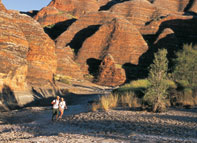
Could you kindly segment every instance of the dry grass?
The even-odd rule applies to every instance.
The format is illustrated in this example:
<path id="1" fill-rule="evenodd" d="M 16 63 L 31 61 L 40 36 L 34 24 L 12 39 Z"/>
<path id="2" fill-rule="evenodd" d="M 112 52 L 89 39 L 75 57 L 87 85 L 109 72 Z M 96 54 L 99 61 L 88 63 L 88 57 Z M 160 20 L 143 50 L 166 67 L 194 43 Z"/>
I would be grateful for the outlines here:
<path id="1" fill-rule="evenodd" d="M 113 95 L 111 94 L 107 96 L 102 96 L 100 100 L 100 104 L 102 109 L 104 109 L 106 111 L 110 110 L 109 109 L 117 107 L 118 101 L 118 95 Z"/>
<path id="2" fill-rule="evenodd" d="M 110 107 L 110 101 L 108 97 L 106 96 L 102 96 L 100 100 L 101 104 L 101 107 L 106 111 L 108 111 Z"/>
<path id="3" fill-rule="evenodd" d="M 140 107 L 140 103 L 139 105 L 138 100 L 134 93 L 130 92 L 132 93 L 127 93 L 123 95 L 121 95 L 120 100 L 120 104 L 124 107 L 130 107 L 128 108 L 135 107 Z"/>
<path id="4" fill-rule="evenodd" d="M 93 112 L 94 112 L 101 108 L 101 107 L 100 103 L 93 103 L 91 109 Z"/>
<path id="5" fill-rule="evenodd" d="M 117 107 L 118 101 L 118 95 L 116 94 L 112 95 L 114 94 L 110 94 L 109 96 L 110 104 L 110 108 L 114 108 Z"/>
<path id="6" fill-rule="evenodd" d="M 102 109 L 106 111 L 108 111 L 108 110 L 116 107 L 120 105 L 120 106 L 125 107 L 130 107 L 128 108 L 134 107 L 134 108 L 142 106 L 138 103 L 138 99 L 133 92 L 131 92 L 126 94 L 121 95 L 117 94 L 111 94 L 106 96 L 102 96 L 99 101 L 99 103 L 93 103 L 92 106 L 92 111 L 97 111 L 98 109 Z"/>

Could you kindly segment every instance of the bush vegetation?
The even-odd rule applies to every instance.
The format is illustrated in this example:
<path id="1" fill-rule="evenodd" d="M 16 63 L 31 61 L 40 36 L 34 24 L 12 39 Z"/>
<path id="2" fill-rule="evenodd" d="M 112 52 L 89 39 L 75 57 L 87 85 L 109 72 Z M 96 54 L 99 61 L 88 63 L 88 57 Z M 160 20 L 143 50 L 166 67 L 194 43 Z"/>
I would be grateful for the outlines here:
<path id="1" fill-rule="evenodd" d="M 158 52 L 154 54 L 154 59 L 153 64 L 150 65 L 150 69 L 148 77 L 148 81 L 150 82 L 150 86 L 146 89 L 145 94 L 143 98 L 143 102 L 148 105 L 153 112 L 160 112 L 166 109 L 166 101 L 168 85 L 166 84 L 166 80 L 168 80 L 167 74 L 168 66 L 168 61 L 166 56 L 167 54 L 167 50 L 165 49 L 159 49 L 159 51 Z"/>
<path id="2" fill-rule="evenodd" d="M 54 75 L 53 79 L 55 80 L 53 81 L 58 81 L 66 84 L 70 84 L 70 80 L 73 79 L 71 77 L 58 74 Z"/>
<path id="3" fill-rule="evenodd" d="M 175 59 L 174 60 L 174 69 L 172 73 L 172 77 L 175 82 L 176 82 L 177 86 L 177 90 L 170 91 L 171 96 L 171 101 L 172 105 L 177 106 L 192 107 L 196 105 L 197 105 L 197 93 L 196 95 L 197 83 L 197 46 L 192 46 L 192 44 L 186 44 L 182 47 L 184 48 L 176 53 L 177 58 Z"/>
<path id="4" fill-rule="evenodd" d="M 140 107 L 147 109 L 151 109 L 151 111 L 156 112 L 160 112 L 165 111 L 167 106 L 179 106 L 189 108 L 194 107 L 197 103 L 197 46 L 193 46 L 191 45 L 184 45 L 182 50 L 181 50 L 176 53 L 176 59 L 174 59 L 174 68 L 171 73 L 167 73 L 168 69 L 168 61 L 166 57 L 168 51 L 164 49 L 159 50 L 154 56 L 155 58 L 153 62 L 150 66 L 148 78 L 144 79 L 139 79 L 131 82 L 119 87 L 119 88 L 114 90 L 112 95 L 107 96 L 103 96 L 98 103 L 94 103 L 91 110 L 95 111 L 99 109 L 103 109 L 106 111 L 112 108 L 120 106 L 125 108 Z"/>
<path id="5" fill-rule="evenodd" d="M 183 87 L 188 86 L 191 88 L 195 88 L 197 85 L 197 46 L 192 46 L 192 44 L 188 45 L 189 44 L 186 44 L 182 47 L 184 48 L 176 53 L 177 58 L 175 59 L 174 60 L 174 70 L 172 74 L 173 77 L 175 81 L 181 84 L 183 85 L 183 86 Z M 185 85 L 182 84 L 187 84 Z"/>

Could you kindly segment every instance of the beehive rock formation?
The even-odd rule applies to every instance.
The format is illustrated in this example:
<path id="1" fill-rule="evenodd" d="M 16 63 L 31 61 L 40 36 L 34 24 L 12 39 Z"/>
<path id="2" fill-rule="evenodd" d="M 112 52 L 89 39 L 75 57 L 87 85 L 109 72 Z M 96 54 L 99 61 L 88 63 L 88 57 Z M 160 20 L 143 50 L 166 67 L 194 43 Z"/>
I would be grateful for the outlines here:
<path id="1" fill-rule="evenodd" d="M 115 13 L 124 17 L 129 21 L 132 23 L 139 29 L 148 21 L 150 21 L 154 11 L 156 10 L 156 7 L 152 4 L 146 0 L 131 0 L 133 1 L 128 1 L 114 5 L 115 6 L 111 7 L 109 11 Z"/>
<path id="2" fill-rule="evenodd" d="M 52 0 L 49 5 L 41 10 L 34 18 L 41 23 L 41 25 L 45 26 L 50 25 L 67 20 L 75 18 L 76 19 L 85 14 L 92 12 L 98 11 L 99 9 L 99 3 L 95 0 L 83 1 L 85 0 Z"/>
<path id="3" fill-rule="evenodd" d="M 29 46 L 27 57 L 28 66 L 27 81 L 32 85 L 40 85 L 44 84 L 40 81 L 51 81 L 53 77 L 53 75 L 56 71 L 57 64 L 57 60 L 55 52 L 55 47 L 54 43 L 43 30 L 39 24 L 39 23 L 34 20 L 30 17 L 16 12 L 13 12 L 9 14 L 13 17 L 14 22 L 18 25 L 24 34 L 25 37 L 28 42 Z"/>
<path id="4" fill-rule="evenodd" d="M 97 83 L 102 85 L 109 86 L 116 86 L 120 85 L 124 83 L 126 79 L 126 77 L 124 69 L 121 68 L 120 65 L 117 65 L 114 60 L 112 56 L 109 54 L 107 54 L 104 58 L 99 68 L 99 74 L 97 78 Z"/>
<path id="5" fill-rule="evenodd" d="M 29 44 L 24 34 L 20 29 L 18 25 L 14 23 L 13 17 L 7 13 L 0 11 L 0 39 L 0 86 L 0 90 L 2 90 L 3 86 L 6 85 L 13 89 L 14 90 L 23 90 L 25 89 L 27 85 L 26 81 L 27 69 L 27 61 L 26 59 L 28 51 Z"/>
<path id="6" fill-rule="evenodd" d="M 111 21 L 113 19 L 118 17 L 120 17 L 116 15 L 109 12 L 94 12 L 96 13 L 91 13 L 84 16 L 83 16 L 74 23 L 63 33 L 55 40 L 56 44 L 56 48 L 63 48 L 68 44 L 70 43 L 77 33 L 80 35 L 80 30 L 82 34 L 83 30 L 85 33 L 87 32 L 87 37 L 89 33 L 89 36 L 92 34 L 90 32 L 88 33 L 87 31 L 95 31 L 95 28 L 96 30 L 98 26 Z M 80 42 L 81 39 L 80 39 L 76 42 Z M 85 35 L 84 33 L 83 35 Z M 85 36 L 84 38 L 86 38 Z"/>
<path id="7" fill-rule="evenodd" d="M 80 68 L 80 66 L 73 61 L 74 56 L 72 51 L 69 46 L 63 49 L 57 49 L 56 47 L 57 61 L 57 69 L 56 74 L 66 76 L 68 76 L 72 78 L 79 79 L 83 79 L 83 74 Z"/>
<path id="8" fill-rule="evenodd" d="M 99 27 L 98 31 L 97 31 L 90 37 L 85 40 L 78 52 L 76 56 L 76 60 L 75 61 L 81 65 L 82 65 L 86 64 L 88 60 L 92 58 L 96 59 L 101 60 L 106 56 L 104 55 L 111 54 L 113 57 L 115 62 L 121 65 L 127 63 L 138 64 L 138 60 L 141 55 L 148 49 L 148 47 L 146 43 L 135 26 L 130 23 L 126 20 L 117 18 Z M 86 72 L 86 69 L 82 69 L 85 70 Z"/>

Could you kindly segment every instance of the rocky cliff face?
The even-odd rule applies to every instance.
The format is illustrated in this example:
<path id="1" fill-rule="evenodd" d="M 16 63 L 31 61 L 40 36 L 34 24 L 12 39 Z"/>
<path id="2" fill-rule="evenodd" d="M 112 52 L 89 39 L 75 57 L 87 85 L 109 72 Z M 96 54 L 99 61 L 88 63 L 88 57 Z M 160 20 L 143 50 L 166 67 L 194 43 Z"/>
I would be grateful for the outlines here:
<path id="1" fill-rule="evenodd" d="M 1 34 L 0 43 L 0 89 L 2 89 L 4 85 L 4 84 L 8 85 L 13 89 L 18 90 L 22 89 L 23 91 L 26 87 L 27 66 L 27 56 L 29 44 L 24 34 L 20 28 L 14 21 L 13 17 L 9 14 L 3 11 L 0 11 L 0 36 Z"/>
<path id="2" fill-rule="evenodd" d="M 16 11 L 9 11 L 1 8 L 0 13 L 0 65 L 1 63 L 0 72 L 0 98 L 2 105 L 6 107 L 19 105 L 25 104 L 34 100 L 33 95 L 28 92 L 32 87 L 50 88 L 49 82 L 53 80 L 53 76 L 56 72 L 57 62 L 55 51 L 55 47 L 54 43 L 43 30 L 39 23 L 28 16 L 20 13 Z M 25 92 L 26 98 L 24 95 Z"/>
<path id="3" fill-rule="evenodd" d="M 42 81 L 51 81 L 53 77 L 53 74 L 56 74 L 57 60 L 55 52 L 55 47 L 54 43 L 48 36 L 41 27 L 40 24 L 28 16 L 14 12 L 10 12 L 10 14 L 13 18 L 14 22 L 19 26 L 25 37 L 29 45 L 28 50 L 27 57 L 28 67 L 27 80 L 29 84 L 33 85 L 37 85 L 41 84 L 42 86 Z"/>

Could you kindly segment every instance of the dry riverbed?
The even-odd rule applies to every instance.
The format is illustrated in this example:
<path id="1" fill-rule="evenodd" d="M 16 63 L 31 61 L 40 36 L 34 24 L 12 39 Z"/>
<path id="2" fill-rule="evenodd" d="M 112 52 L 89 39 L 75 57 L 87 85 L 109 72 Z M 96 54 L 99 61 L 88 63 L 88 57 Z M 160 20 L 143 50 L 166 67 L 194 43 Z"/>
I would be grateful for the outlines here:
<path id="1" fill-rule="evenodd" d="M 61 143 L 117 143 L 153 142 L 178 142 L 197 143 L 197 108 L 193 109 L 170 109 L 168 112 L 155 114 L 153 113 L 142 111 L 136 111 L 119 109 L 111 110 L 107 112 L 100 111 L 94 112 L 88 112 L 88 105 L 82 105 L 77 105 L 69 106 L 69 110 L 66 110 L 62 120 L 54 122 L 51 121 L 51 112 L 50 107 L 29 107 L 24 109 L 1 113 L 0 118 L 0 142 L 4 143 L 8 142 L 13 143 Z"/>

